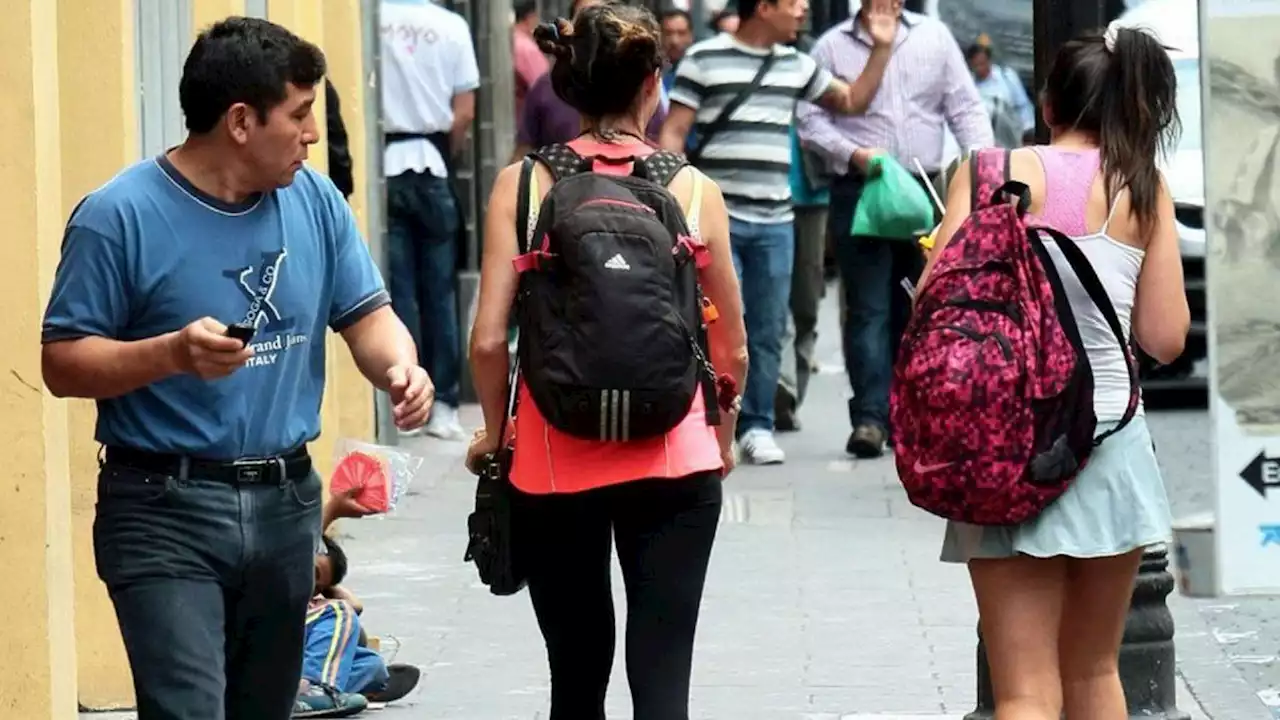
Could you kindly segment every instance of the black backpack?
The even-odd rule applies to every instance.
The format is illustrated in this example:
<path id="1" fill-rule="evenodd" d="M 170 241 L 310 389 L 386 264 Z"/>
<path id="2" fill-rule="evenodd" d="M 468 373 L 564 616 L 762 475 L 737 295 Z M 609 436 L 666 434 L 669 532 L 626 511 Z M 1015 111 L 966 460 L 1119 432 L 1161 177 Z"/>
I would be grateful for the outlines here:
<path id="1" fill-rule="evenodd" d="M 520 275 L 516 306 L 519 332 L 518 363 L 532 399 L 549 424 L 573 436 L 602 441 L 624 441 L 655 437 L 668 432 L 686 417 L 697 391 L 703 391 L 709 425 L 719 423 L 716 376 L 708 358 L 698 270 L 708 258 L 704 245 L 694 239 L 682 207 L 665 186 L 687 163 L 682 156 L 661 150 L 643 158 L 612 159 L 583 157 L 565 144 L 543 147 L 525 159 L 520 180 L 517 235 L 521 253 L 515 263 Z M 548 167 L 555 182 L 537 209 L 529 201 L 536 196 L 535 159 Z M 593 162 L 634 163 L 632 175 L 623 176 L 592 172 Z M 691 219 L 696 223 L 698 184 Z"/>

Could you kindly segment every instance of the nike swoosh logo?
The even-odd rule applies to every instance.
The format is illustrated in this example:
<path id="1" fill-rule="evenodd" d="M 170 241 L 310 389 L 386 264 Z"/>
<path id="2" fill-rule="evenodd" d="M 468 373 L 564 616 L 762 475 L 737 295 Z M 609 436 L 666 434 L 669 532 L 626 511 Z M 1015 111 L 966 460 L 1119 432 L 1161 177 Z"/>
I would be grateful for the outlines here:
<path id="1" fill-rule="evenodd" d="M 917 460 L 914 466 L 914 471 L 921 474 L 924 474 L 943 469 L 956 464 L 956 462 L 950 462 L 926 465 Z"/>

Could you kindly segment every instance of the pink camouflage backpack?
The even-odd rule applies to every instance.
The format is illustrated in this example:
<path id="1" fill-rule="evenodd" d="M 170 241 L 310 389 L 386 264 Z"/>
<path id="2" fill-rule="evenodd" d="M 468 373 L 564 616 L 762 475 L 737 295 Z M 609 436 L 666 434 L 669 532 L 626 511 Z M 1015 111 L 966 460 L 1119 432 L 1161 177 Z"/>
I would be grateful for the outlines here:
<path id="1" fill-rule="evenodd" d="M 1126 425 L 1136 412 L 1139 397 L 1135 365 L 1119 320 L 1105 290 L 1085 255 L 1069 237 L 1048 227 L 1027 227 L 1023 219 L 1031 200 L 1027 185 L 1009 180 L 1009 151 L 993 149 L 972 153 L 972 211 L 941 253 L 925 286 L 918 290 L 915 312 L 905 332 L 893 373 L 890 414 L 898 475 L 912 503 L 943 518 L 981 525 L 1016 525 L 1032 518 L 1059 497 L 1087 462 L 1094 447 Z M 1128 408 L 1118 426 L 1096 438 L 1092 373 L 1064 287 L 1041 234 L 1050 236 L 1093 301 L 1099 307 L 1129 359 L 1131 394 Z"/>

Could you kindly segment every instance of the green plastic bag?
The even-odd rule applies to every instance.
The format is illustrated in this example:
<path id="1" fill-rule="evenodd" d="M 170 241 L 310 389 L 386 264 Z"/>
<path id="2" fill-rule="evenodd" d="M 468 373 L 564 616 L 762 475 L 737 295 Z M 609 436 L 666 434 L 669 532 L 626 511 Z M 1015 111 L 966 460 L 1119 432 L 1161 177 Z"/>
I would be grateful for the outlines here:
<path id="1" fill-rule="evenodd" d="M 868 177 L 853 217 L 851 235 L 913 241 L 916 233 L 929 230 L 934 224 L 934 208 L 927 192 L 904 167 L 891 157 L 879 155 L 871 159 L 867 170 Z"/>

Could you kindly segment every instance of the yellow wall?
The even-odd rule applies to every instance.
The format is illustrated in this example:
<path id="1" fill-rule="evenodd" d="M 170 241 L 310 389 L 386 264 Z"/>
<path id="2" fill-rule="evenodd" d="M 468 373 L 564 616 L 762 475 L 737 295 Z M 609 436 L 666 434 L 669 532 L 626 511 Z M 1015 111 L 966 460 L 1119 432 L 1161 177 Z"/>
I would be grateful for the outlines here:
<path id="1" fill-rule="evenodd" d="M 363 103 L 365 90 L 361 25 L 360 0 L 325 0 L 323 21 L 325 30 L 323 47 L 329 64 L 330 78 L 336 89 L 352 155 L 356 191 L 350 200 L 363 236 L 369 237 L 366 208 L 368 159 L 364 141 L 366 126 Z M 346 348 L 330 354 L 337 378 L 335 393 L 338 406 L 338 430 L 343 437 L 372 439 L 375 433 L 373 396 Z"/>
<path id="2" fill-rule="evenodd" d="M 0 567 L 5 569 L 5 612 L 14 621 L 3 623 L 0 635 L 0 717 L 31 719 L 74 717 L 76 673 L 68 454 L 67 406 L 42 389 L 39 342 L 42 313 L 58 257 L 63 216 L 61 178 L 57 5 L 47 0 L 11 0 L 0 27 L 0 87 L 4 88 L 5 102 L 0 103 L 0 213 L 6 224 L 6 262 L 0 265 L 0 307 L 6 307 L 4 372 L 0 374 L 0 419 L 6 439 L 6 501 L 0 504 Z"/>
<path id="3" fill-rule="evenodd" d="M 77 159 L 62 166 L 62 217 L 68 216 L 79 199 L 139 157 L 134 40 L 134 9 L 132 0 L 98 0 L 90 5 L 76 0 L 59 0 L 58 51 L 61 87 L 70 89 L 60 97 L 63 157 Z M 132 680 L 116 624 L 114 611 L 95 570 L 92 537 L 97 478 L 96 447 L 93 437 L 96 410 L 91 400 L 68 401 L 70 424 L 71 505 L 75 568 L 75 611 L 79 676 L 79 701 L 88 708 L 122 708 L 132 705 Z"/>

